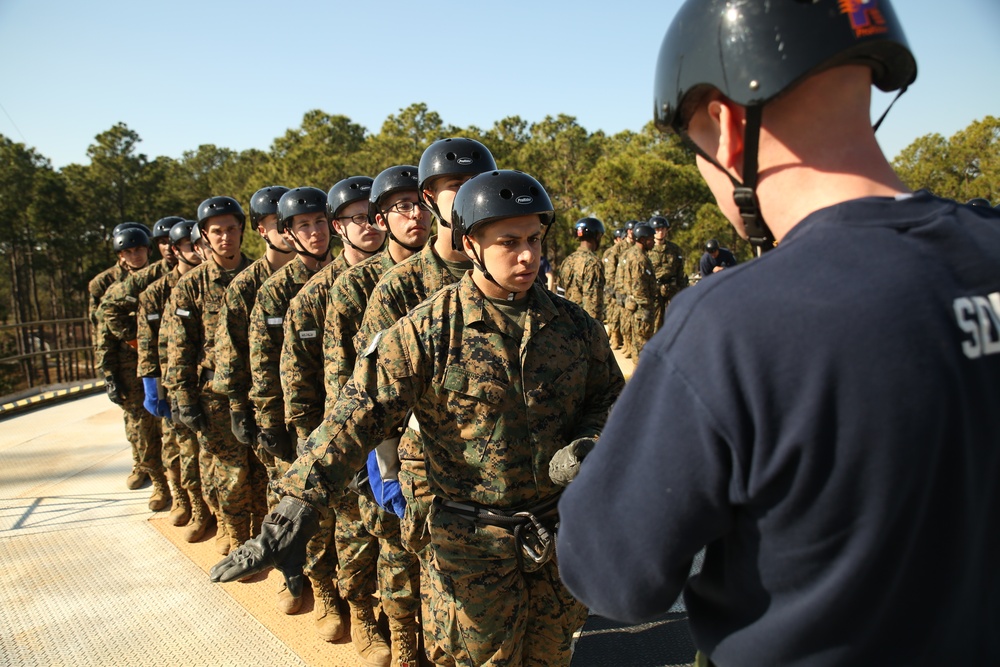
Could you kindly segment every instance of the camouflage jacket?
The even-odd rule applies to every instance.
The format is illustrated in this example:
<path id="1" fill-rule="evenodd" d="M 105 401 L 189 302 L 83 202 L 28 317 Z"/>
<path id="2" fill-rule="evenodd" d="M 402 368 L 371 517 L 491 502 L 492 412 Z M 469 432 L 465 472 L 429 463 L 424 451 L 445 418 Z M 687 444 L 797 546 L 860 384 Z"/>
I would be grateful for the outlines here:
<path id="1" fill-rule="evenodd" d="M 640 308 L 649 310 L 654 307 L 658 297 L 658 288 L 653 267 L 648 257 L 648 252 L 637 244 L 632 252 L 628 253 L 624 266 L 624 292 L 637 303 Z"/>
<path id="2" fill-rule="evenodd" d="M 326 394 L 323 379 L 323 334 L 330 289 L 335 280 L 350 267 L 342 252 L 333 261 L 314 275 L 290 301 L 285 317 L 284 332 L 279 367 L 286 421 L 294 426 L 299 437 L 304 441 L 322 420 Z"/>
<path id="3" fill-rule="evenodd" d="M 596 320 L 604 320 L 604 295 L 605 279 L 602 262 L 593 251 L 581 246 L 563 261 L 558 272 L 558 283 L 565 291 L 565 297 L 582 306 L 587 313 Z"/>
<path id="4" fill-rule="evenodd" d="M 263 283 L 272 275 L 272 268 L 266 257 L 261 257 L 233 279 L 226 289 L 219 317 L 215 342 L 215 376 L 212 381 L 213 391 L 228 396 L 231 410 L 250 411 L 249 392 L 252 384 L 250 367 L 249 326 L 251 312 L 255 304 L 258 291 Z"/>
<path id="5" fill-rule="evenodd" d="M 421 251 L 387 270 L 372 292 L 359 330 L 354 341 L 356 350 L 364 350 L 377 333 L 388 328 L 404 315 L 442 288 L 458 282 L 459 278 L 452 273 L 433 248 L 436 237 L 432 237 Z M 473 268 L 470 261 L 468 268 Z"/>
<path id="6" fill-rule="evenodd" d="M 278 484 L 281 491 L 323 508 L 342 491 L 355 471 L 364 463 L 367 452 L 392 433 L 411 408 L 421 427 L 429 486 L 434 495 L 455 501 L 470 501 L 501 509 L 527 508 L 560 493 L 547 472 L 553 453 L 576 438 L 598 435 L 624 383 L 603 327 L 572 302 L 553 295 L 537 284 L 530 289 L 523 332 L 485 298 L 473 282 L 471 272 L 458 283 L 441 290 L 381 334 L 359 358 L 356 369 L 321 426 L 309 437 L 310 452 L 297 460 Z"/>
<path id="7" fill-rule="evenodd" d="M 261 285 L 249 320 L 249 335 L 250 365 L 252 381 L 249 397 L 255 409 L 257 423 L 262 428 L 284 428 L 286 424 L 280 374 L 280 358 L 284 334 L 284 317 L 291 300 L 316 273 L 296 258 L 279 269 Z"/>
<path id="8" fill-rule="evenodd" d="M 333 284 L 329 295 L 323 339 L 324 375 L 327 409 L 335 401 L 341 387 L 351 375 L 357 356 L 354 344 L 354 338 L 360 328 L 370 295 L 385 272 L 395 264 L 389 252 L 385 250 L 358 263 L 343 273 Z"/>
<path id="9" fill-rule="evenodd" d="M 626 241 L 623 241 L 622 248 L 617 257 L 617 266 L 615 276 L 615 285 L 614 289 L 617 294 L 624 297 L 630 292 L 625 267 L 628 257 L 632 255 L 636 248 L 635 244 L 630 244 Z"/>
<path id="10" fill-rule="evenodd" d="M 137 321 L 138 301 L 139 296 L 148 286 L 171 270 L 166 261 L 161 259 L 127 276 L 124 280 L 110 286 L 101 302 L 101 317 L 108 331 L 120 341 L 131 341 L 137 339 L 138 331 Z"/>
<path id="11" fill-rule="evenodd" d="M 138 365 L 137 372 L 140 377 L 161 377 L 160 350 L 160 338 L 159 334 L 167 301 L 180 276 L 179 271 L 175 268 L 153 282 L 139 294 L 137 319 L 138 333 Z"/>
<path id="12" fill-rule="evenodd" d="M 100 317 L 99 311 L 103 296 L 111 285 L 124 279 L 129 273 L 120 262 L 99 273 L 88 283 L 89 301 L 89 308 L 88 315 L 92 328 L 96 333 Z"/>
<path id="13" fill-rule="evenodd" d="M 612 294 L 615 292 L 616 276 L 618 265 L 618 259 L 623 246 L 620 244 L 615 244 L 605 251 L 602 257 L 602 261 L 604 269 L 606 291 Z"/>
<path id="14" fill-rule="evenodd" d="M 658 285 L 667 287 L 668 295 L 663 298 L 670 299 L 685 286 L 687 282 L 684 273 L 684 261 L 683 252 L 679 246 L 669 240 L 662 244 L 656 244 L 650 251 L 648 255 L 654 269 Z"/>
<path id="15" fill-rule="evenodd" d="M 241 256 L 241 262 L 235 271 L 225 271 L 213 260 L 206 261 L 183 276 L 178 281 L 171 295 L 173 313 L 161 328 L 161 336 L 166 328 L 167 342 L 167 366 L 164 378 L 164 384 L 177 400 L 178 405 L 192 405 L 198 403 L 203 370 L 214 372 L 214 355 L 215 337 L 226 289 L 234 277 L 250 265 L 250 260 L 245 256 Z"/>

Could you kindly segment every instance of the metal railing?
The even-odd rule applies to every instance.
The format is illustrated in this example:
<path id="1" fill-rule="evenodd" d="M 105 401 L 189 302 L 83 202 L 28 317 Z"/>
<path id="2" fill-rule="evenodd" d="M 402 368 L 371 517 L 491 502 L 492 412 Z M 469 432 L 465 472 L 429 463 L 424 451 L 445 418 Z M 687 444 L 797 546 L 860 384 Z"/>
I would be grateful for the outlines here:
<path id="1" fill-rule="evenodd" d="M 0 394 L 7 396 L 28 393 L 33 389 L 92 379 L 97 376 L 93 349 L 91 323 L 87 317 L 37 321 L 18 324 L 0 325 L 0 354 L 16 350 L 16 354 L 0 358 Z"/>

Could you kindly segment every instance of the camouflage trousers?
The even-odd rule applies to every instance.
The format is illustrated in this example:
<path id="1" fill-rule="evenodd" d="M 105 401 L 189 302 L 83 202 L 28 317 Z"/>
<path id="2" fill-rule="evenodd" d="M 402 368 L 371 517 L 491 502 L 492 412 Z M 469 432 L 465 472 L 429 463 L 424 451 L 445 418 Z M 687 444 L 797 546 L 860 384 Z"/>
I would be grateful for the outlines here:
<path id="1" fill-rule="evenodd" d="M 171 422 L 171 426 L 178 449 L 179 475 L 179 485 L 187 491 L 189 495 L 214 496 L 209 477 L 209 483 L 204 483 L 200 461 L 200 449 L 196 435 L 190 431 L 187 427 Z M 217 503 L 209 502 L 210 508 L 217 509 Z M 164 420 L 165 423 L 171 420 Z"/>
<path id="2" fill-rule="evenodd" d="M 645 345 L 652 336 L 654 332 L 654 328 L 655 314 L 654 309 L 650 308 L 639 307 L 633 314 L 631 312 L 628 343 L 630 347 L 633 362 L 638 362 L 639 355 Z"/>
<path id="3" fill-rule="evenodd" d="M 606 294 L 605 303 L 606 303 L 605 312 L 605 317 L 609 339 L 612 345 L 621 343 L 620 315 L 621 310 L 613 294 Z"/>
<path id="4" fill-rule="evenodd" d="M 555 557 L 535 572 L 525 573 L 518 568 L 513 535 L 503 528 L 479 524 L 433 505 L 429 517 L 432 538 L 427 559 L 432 599 L 432 626 L 437 635 L 432 649 L 445 653 L 444 659 L 435 659 L 436 663 L 470 666 L 536 667 L 569 666 L 572 656 L 573 634 L 582 627 L 587 617 L 587 608 L 574 599 L 561 582 Z"/>
<path id="5" fill-rule="evenodd" d="M 231 544 L 236 547 L 251 537 L 251 515 L 255 516 L 259 522 L 267 513 L 266 493 L 267 475 L 265 468 L 247 446 L 237 440 L 232 432 L 228 398 L 210 391 L 206 382 L 201 391 L 201 405 L 207 428 L 198 434 L 201 450 L 211 455 L 214 463 L 213 480 L 222 521 L 230 537 Z"/>
<path id="6" fill-rule="evenodd" d="M 417 556 L 404 548 L 400 536 L 400 520 L 394 513 L 383 509 L 366 496 L 359 496 L 359 505 L 364 522 L 368 532 L 378 538 L 377 580 L 379 585 L 382 609 L 389 618 L 399 621 L 408 621 L 417 618 L 420 606 L 419 583 L 419 562 Z"/>
<path id="7" fill-rule="evenodd" d="M 134 465 L 135 469 L 140 470 L 152 475 L 164 472 L 161 460 L 161 446 L 160 419 L 151 414 L 143 407 L 144 391 L 142 380 L 136 376 L 136 365 L 124 365 L 116 375 L 124 395 L 123 411 L 126 436 L 131 445 Z"/>
<path id="8" fill-rule="evenodd" d="M 177 437 L 177 434 L 172 422 L 169 418 L 162 418 L 160 421 L 161 433 L 161 460 L 168 480 L 178 484 L 180 483 L 180 449 Z"/>
<path id="9" fill-rule="evenodd" d="M 334 543 L 338 560 L 338 579 L 341 595 L 347 600 L 357 602 L 368 602 L 376 590 L 377 565 L 379 554 L 379 540 L 368 531 L 362 519 L 358 495 L 352 492 L 347 492 L 334 500 L 332 508 L 335 516 Z"/>

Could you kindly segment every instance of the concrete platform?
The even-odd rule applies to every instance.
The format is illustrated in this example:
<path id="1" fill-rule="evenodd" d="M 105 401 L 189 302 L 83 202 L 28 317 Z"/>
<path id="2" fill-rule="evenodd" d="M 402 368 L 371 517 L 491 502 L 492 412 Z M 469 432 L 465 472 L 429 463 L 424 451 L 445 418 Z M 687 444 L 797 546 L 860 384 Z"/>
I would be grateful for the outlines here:
<path id="1" fill-rule="evenodd" d="M 212 585 L 205 571 L 219 557 L 211 552 L 210 540 L 189 546 L 171 534 L 163 513 L 154 514 L 146 508 L 150 488 L 128 491 L 124 481 L 132 466 L 120 410 L 100 394 L 0 420 L 0 665 L 322 665 L 360 665 L 349 642 L 326 644 L 312 635 L 311 598 L 297 616 L 285 617 L 272 609 L 278 573 L 242 584 Z M 626 628 L 594 615 L 584 628 L 573 663 L 574 667 L 598 665 L 689 665 L 694 655 L 682 609 L 659 622 Z"/>

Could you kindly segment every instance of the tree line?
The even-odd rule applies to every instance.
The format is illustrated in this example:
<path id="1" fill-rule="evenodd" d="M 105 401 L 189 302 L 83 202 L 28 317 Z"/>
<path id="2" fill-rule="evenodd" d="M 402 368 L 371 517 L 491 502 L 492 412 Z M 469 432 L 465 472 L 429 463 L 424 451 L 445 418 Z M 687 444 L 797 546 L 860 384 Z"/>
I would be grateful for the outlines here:
<path id="1" fill-rule="evenodd" d="M 394 164 L 417 164 L 424 148 L 436 139 L 455 135 L 476 139 L 490 148 L 499 166 L 529 172 L 544 184 L 556 206 L 557 222 L 546 237 L 544 252 L 555 265 L 575 249 L 571 223 L 587 214 L 601 219 L 609 230 L 602 247 L 610 243 L 610 232 L 631 220 L 645 220 L 655 213 L 669 217 L 673 225 L 672 239 L 684 249 L 688 272 L 695 271 L 706 239 L 716 237 L 744 262 L 752 253 L 723 217 L 698 172 L 693 154 L 676 136 L 659 133 L 650 122 L 641 132 L 625 131 L 611 136 L 583 128 L 573 116 L 561 115 L 530 124 L 516 115 L 496 122 L 491 129 L 460 128 L 447 124 L 420 102 L 387 117 L 377 134 L 343 116 L 312 109 L 304 115 L 301 125 L 274 139 L 268 150 L 250 149 L 240 152 L 206 143 L 176 158 L 161 156 L 151 159 L 139 150 L 140 134 L 122 122 L 97 135 L 87 151 L 89 165 L 71 164 L 57 171 L 38 151 L 0 135 L 0 282 L 0 324 L 84 316 L 86 312 L 86 286 L 91 277 L 114 263 L 109 236 L 114 226 L 126 220 L 151 224 L 167 214 L 194 218 L 199 203 L 211 195 L 234 195 L 245 207 L 252 193 L 265 185 L 312 186 L 326 190 L 343 177 L 361 174 L 374 175 Z M 909 187 L 964 201 L 974 196 L 1000 199 L 1000 120 L 989 115 L 947 139 L 936 134 L 920 137 L 895 158 L 895 167 Z M 263 254 L 263 242 L 253 233 L 245 235 L 244 251 L 253 258 Z"/>

